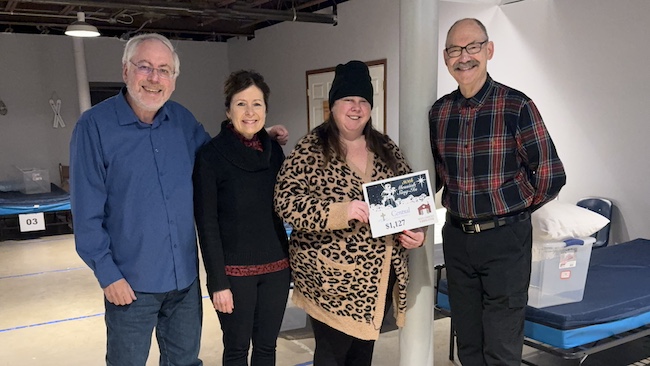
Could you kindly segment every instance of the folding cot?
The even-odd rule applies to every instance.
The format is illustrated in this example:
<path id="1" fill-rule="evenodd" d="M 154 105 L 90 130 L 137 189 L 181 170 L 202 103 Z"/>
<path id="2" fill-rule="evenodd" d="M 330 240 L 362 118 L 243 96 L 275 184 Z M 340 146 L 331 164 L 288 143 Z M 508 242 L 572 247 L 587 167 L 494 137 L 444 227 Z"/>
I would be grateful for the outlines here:
<path id="1" fill-rule="evenodd" d="M 0 191 L 0 241 L 7 240 L 22 239 L 26 239 L 49 235 L 63 234 L 72 233 L 72 219 L 70 211 L 70 200 L 69 193 L 51 182 L 51 192 L 31 194 L 26 194 L 16 191 Z M 33 213 L 43 213 L 43 218 L 45 221 L 45 230 L 33 231 L 21 231 L 19 220 L 21 214 L 31 214 Z"/>
<path id="2" fill-rule="evenodd" d="M 582 301 L 542 308 L 526 307 L 525 344 L 536 349 L 582 364 L 589 355 L 650 335 L 650 293 L 648 285 L 650 281 L 650 239 L 636 239 L 628 242 L 602 248 L 592 252 Z M 439 269 L 436 296 L 436 307 L 442 314 L 451 316 L 447 292 L 446 280 L 440 280 Z M 450 336 L 450 359 L 453 359 L 454 339 L 452 318 L 452 328 Z M 522 363 L 532 365 L 527 360 Z"/>

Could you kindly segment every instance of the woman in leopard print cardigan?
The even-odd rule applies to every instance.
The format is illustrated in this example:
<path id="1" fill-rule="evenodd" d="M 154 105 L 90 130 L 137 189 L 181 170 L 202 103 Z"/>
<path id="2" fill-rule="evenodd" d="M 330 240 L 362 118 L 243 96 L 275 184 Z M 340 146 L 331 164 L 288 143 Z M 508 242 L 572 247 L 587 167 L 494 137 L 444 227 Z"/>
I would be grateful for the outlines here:
<path id="1" fill-rule="evenodd" d="M 309 314 L 314 330 L 316 345 L 313 365 L 371 365 L 373 345 L 378 336 L 389 300 L 393 298 L 397 325 L 402 326 L 405 319 L 408 257 L 407 249 L 423 245 L 424 231 L 416 230 L 372 239 L 368 218 L 368 206 L 363 200 L 362 184 L 412 172 L 399 148 L 386 136 L 373 129 L 370 114 L 372 103 L 372 88 L 366 65 L 355 60 L 347 64 L 338 66 L 330 95 L 331 113 L 329 119 L 300 140 L 281 168 L 275 188 L 275 208 L 277 213 L 294 228 L 290 242 L 290 261 L 295 285 L 292 300 Z"/>

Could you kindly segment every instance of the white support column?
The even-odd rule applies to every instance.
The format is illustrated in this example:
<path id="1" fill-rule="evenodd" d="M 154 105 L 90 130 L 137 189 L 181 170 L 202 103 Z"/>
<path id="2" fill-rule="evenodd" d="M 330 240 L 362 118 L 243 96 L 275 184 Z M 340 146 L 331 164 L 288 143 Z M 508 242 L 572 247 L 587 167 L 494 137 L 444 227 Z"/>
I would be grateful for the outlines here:
<path id="1" fill-rule="evenodd" d="M 399 97 L 399 145 L 415 171 L 428 169 L 432 180 L 435 176 L 429 139 L 428 110 L 436 99 L 437 83 L 438 37 L 438 0 L 400 0 L 400 50 Z M 434 269 L 433 228 L 430 226 L 424 247 L 411 251 L 409 264 L 410 280 L 407 299 L 408 307 L 405 326 L 400 333 L 400 366 L 417 366 L 434 365 L 433 324 Z"/>
<path id="2" fill-rule="evenodd" d="M 73 45 L 77 80 L 80 114 L 91 108 L 91 103 L 85 56 L 85 51 L 83 41 L 83 39 L 79 37 L 73 37 Z"/>

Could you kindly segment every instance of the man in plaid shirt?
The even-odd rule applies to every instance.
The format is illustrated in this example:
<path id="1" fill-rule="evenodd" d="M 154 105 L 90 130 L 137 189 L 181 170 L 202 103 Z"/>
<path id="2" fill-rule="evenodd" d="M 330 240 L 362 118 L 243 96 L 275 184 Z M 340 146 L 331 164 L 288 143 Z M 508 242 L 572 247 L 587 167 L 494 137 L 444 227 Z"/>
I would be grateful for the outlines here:
<path id="1" fill-rule="evenodd" d="M 565 172 L 549 134 L 534 103 L 523 93 L 496 82 L 487 74 L 487 61 L 493 57 L 494 47 L 483 24 L 475 19 L 461 19 L 449 29 L 443 56 L 449 71 L 459 85 L 457 90 L 439 99 L 431 108 L 429 117 L 432 152 L 436 166 L 436 190 L 443 188 L 442 202 L 448 212 L 443 232 L 443 244 L 452 313 L 457 334 L 459 360 L 465 365 L 520 365 L 523 345 L 523 331 L 531 264 L 532 229 L 530 213 L 555 197 L 566 182 Z"/>

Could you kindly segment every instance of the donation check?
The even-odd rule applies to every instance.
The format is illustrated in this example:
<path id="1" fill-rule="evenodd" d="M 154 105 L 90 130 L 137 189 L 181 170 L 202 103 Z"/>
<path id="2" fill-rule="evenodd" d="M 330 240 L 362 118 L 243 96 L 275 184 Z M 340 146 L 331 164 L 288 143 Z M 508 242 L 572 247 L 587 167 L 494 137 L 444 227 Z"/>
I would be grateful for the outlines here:
<path id="1" fill-rule="evenodd" d="M 436 212 L 434 197 L 431 188 L 428 170 L 417 172 L 400 176 L 364 184 L 363 187 L 364 197 L 370 209 L 369 220 L 373 239 L 379 237 L 411 229 L 427 226 L 438 222 Z"/>

